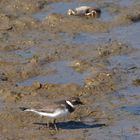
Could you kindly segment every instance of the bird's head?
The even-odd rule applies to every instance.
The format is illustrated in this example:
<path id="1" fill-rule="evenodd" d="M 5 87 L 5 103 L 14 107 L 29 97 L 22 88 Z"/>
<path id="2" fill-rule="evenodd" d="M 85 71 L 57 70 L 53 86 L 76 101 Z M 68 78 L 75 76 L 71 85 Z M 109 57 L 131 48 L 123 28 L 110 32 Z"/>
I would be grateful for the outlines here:
<path id="1" fill-rule="evenodd" d="M 71 9 L 69 9 L 67 13 L 67 15 L 75 15 L 75 11 Z"/>
<path id="2" fill-rule="evenodd" d="M 80 99 L 79 97 L 72 97 L 68 100 L 66 101 L 70 103 L 74 106 L 77 105 L 82 105 L 83 104 Z"/>

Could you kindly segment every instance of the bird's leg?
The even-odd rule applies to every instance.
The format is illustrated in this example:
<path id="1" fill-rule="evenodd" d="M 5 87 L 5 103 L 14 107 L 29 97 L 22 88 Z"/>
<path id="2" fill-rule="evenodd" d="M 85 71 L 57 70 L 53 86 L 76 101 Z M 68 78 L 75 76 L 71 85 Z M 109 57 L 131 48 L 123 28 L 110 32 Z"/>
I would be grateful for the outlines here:
<path id="1" fill-rule="evenodd" d="M 54 119 L 53 121 L 49 122 L 49 129 L 53 129 L 57 131 L 58 129 L 56 125 L 56 120 Z"/>
<path id="2" fill-rule="evenodd" d="M 58 129 L 56 125 L 56 119 L 53 120 L 54 129 L 57 131 Z"/>
<path id="3" fill-rule="evenodd" d="M 49 120 L 48 125 L 49 129 L 51 129 L 53 125 L 52 120 Z"/>

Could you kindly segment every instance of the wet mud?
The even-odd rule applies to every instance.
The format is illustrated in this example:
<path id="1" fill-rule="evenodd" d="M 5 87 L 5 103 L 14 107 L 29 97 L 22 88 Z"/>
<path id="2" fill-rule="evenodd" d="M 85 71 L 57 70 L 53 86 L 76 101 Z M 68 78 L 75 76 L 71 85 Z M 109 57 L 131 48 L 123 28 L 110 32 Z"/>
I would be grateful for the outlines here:
<path id="1" fill-rule="evenodd" d="M 0 3 L 0 89 L 0 140 L 23 140 L 27 139 L 40 140 L 90 140 L 99 140 L 103 139 L 108 140 L 116 140 L 120 139 L 129 140 L 134 139 L 139 140 L 140 136 L 140 58 L 140 42 L 139 38 L 140 34 L 140 2 L 136 0 L 85 0 L 32 0 L 24 1 L 20 0 L 2 0 Z M 74 96 L 78 96 L 83 101 L 84 105 L 78 107 L 75 112 L 65 118 L 58 119 L 56 124 L 60 131 L 46 129 L 47 117 L 41 122 L 38 115 L 27 112 L 22 112 L 19 108 L 20 106 L 33 107 L 40 107 L 47 103 L 54 102 L 59 100 L 68 98 Z M 67 10 L 76 8 L 84 5 L 97 7 L 101 9 L 101 16 L 97 18 L 73 16 L 67 15 Z"/>

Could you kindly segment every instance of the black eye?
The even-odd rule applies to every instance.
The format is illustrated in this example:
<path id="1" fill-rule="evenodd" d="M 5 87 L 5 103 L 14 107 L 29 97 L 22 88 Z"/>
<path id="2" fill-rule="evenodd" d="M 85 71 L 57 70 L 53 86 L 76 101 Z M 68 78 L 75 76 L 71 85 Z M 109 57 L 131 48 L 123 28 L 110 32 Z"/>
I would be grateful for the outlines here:
<path id="1" fill-rule="evenodd" d="M 81 101 L 76 100 L 75 103 L 77 103 L 77 104 Z"/>

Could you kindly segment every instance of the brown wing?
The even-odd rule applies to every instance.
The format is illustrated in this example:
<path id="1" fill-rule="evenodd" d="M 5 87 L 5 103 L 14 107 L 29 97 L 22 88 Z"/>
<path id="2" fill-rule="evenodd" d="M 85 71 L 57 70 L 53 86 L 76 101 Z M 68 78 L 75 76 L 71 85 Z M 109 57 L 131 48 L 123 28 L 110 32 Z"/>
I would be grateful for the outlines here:
<path id="1" fill-rule="evenodd" d="M 60 104 L 54 104 L 52 105 L 48 105 L 42 108 L 38 109 L 35 110 L 41 112 L 45 112 L 52 113 L 53 112 L 58 108 L 64 109 L 66 107 L 62 104 L 58 105 Z"/>

